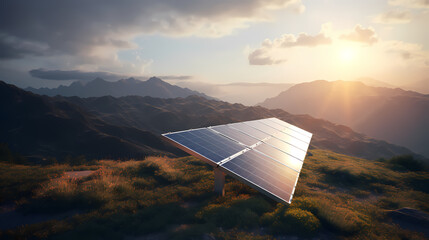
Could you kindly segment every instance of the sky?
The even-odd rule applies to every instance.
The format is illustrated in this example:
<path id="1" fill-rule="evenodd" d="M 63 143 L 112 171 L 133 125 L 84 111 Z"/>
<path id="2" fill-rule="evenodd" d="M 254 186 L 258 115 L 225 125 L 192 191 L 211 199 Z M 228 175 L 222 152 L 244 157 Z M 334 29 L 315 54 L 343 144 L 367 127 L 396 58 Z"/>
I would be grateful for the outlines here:
<path id="1" fill-rule="evenodd" d="M 352 80 L 363 77 L 371 78 L 398 86 L 429 78 L 429 0 L 364 0 L 360 1 L 342 0 L 176 0 L 90 0 L 59 1 L 55 0 L 25 1 L 18 0 L 5 0 L 0 2 L 0 79 L 21 87 L 52 87 L 67 85 L 76 80 L 88 81 L 100 77 L 111 81 L 129 77 L 137 77 L 143 81 L 153 75 L 174 83 L 192 81 L 222 84 L 237 82 L 259 83 L 263 82 L 280 83 L 297 83 L 321 79 L 330 80 Z"/>

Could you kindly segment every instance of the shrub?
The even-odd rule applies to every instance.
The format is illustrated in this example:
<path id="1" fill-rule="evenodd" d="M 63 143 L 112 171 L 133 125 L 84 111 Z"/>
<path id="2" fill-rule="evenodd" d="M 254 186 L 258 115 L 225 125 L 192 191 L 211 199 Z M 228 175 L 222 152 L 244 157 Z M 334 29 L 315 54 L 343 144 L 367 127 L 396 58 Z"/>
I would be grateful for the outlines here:
<path id="1" fill-rule="evenodd" d="M 198 215 L 197 213 L 197 217 L 201 217 L 206 220 L 210 224 L 211 224 L 229 229 L 234 227 L 238 227 L 247 228 L 256 226 L 258 223 L 258 215 L 252 211 L 248 209 L 244 211 L 236 207 L 227 207 L 219 205 L 210 205 L 201 211 Z"/>
<path id="2" fill-rule="evenodd" d="M 291 208 L 286 210 L 283 217 L 283 225 L 287 232 L 296 233 L 301 235 L 305 235 L 312 234 L 318 230 L 320 226 L 320 222 L 311 212 L 304 210 L 295 208 Z"/>
<path id="3" fill-rule="evenodd" d="M 338 206 L 332 201 L 326 200 L 321 199 L 319 203 L 318 202 L 317 216 L 322 222 L 322 223 L 326 225 L 330 228 L 344 233 L 354 233 L 360 230 L 367 225 L 367 221 L 368 221 L 367 217 L 360 213 L 349 209 L 344 207 Z"/>
<path id="4" fill-rule="evenodd" d="M 429 174 L 421 175 L 417 175 L 413 174 L 413 175 L 407 177 L 406 180 L 409 186 L 416 190 L 421 191 L 425 193 L 429 193 Z"/>
<path id="5" fill-rule="evenodd" d="M 268 202 L 261 198 L 252 198 L 248 199 L 242 199 L 233 201 L 230 206 L 218 204 L 211 204 L 207 206 L 199 212 L 198 212 L 196 216 L 205 220 L 209 223 L 218 226 L 228 228 L 240 227 L 241 228 L 249 228 L 254 227 L 258 225 L 259 219 L 259 215 L 263 213 L 268 210 L 270 206 Z"/>
<path id="6" fill-rule="evenodd" d="M 311 201 L 307 199 L 303 199 L 293 206 L 289 207 L 282 204 L 278 204 L 277 208 L 272 212 L 266 213 L 261 217 L 260 221 L 262 226 L 267 226 L 271 232 L 276 233 L 290 233 L 299 235 L 304 236 L 308 236 L 313 235 L 317 232 L 320 227 L 320 222 L 318 218 L 312 213 L 310 211 L 297 208 L 297 205 L 306 206 L 310 206 Z M 315 211 L 315 207 L 313 210 Z"/>
<path id="7" fill-rule="evenodd" d="M 188 226 L 188 227 L 172 233 L 170 233 L 169 239 L 178 240 L 199 239 L 204 239 L 203 235 L 216 231 L 216 227 L 214 225 L 210 224 L 195 224 Z"/>
<path id="8" fill-rule="evenodd" d="M 232 203 L 232 206 L 240 209 L 244 211 L 248 209 L 254 212 L 259 215 L 263 214 L 263 213 L 268 211 L 271 207 L 271 205 L 264 199 L 260 197 L 252 197 L 254 198 L 243 199 L 237 200 Z"/>
<path id="9" fill-rule="evenodd" d="M 398 209 L 400 206 L 400 202 L 394 199 L 389 198 L 385 197 L 381 197 L 377 203 L 377 204 L 380 208 L 392 210 L 394 209 Z"/>
<path id="10" fill-rule="evenodd" d="M 308 211 L 314 214 L 317 214 L 317 205 L 316 201 L 311 198 L 307 197 L 300 197 L 294 199 L 290 207 L 297 208 Z"/>
<path id="11" fill-rule="evenodd" d="M 419 171 L 426 170 L 427 166 L 422 162 L 417 160 L 411 155 L 399 155 L 401 156 L 392 157 L 391 159 L 387 160 L 387 162 L 393 170 L 406 171 Z"/>

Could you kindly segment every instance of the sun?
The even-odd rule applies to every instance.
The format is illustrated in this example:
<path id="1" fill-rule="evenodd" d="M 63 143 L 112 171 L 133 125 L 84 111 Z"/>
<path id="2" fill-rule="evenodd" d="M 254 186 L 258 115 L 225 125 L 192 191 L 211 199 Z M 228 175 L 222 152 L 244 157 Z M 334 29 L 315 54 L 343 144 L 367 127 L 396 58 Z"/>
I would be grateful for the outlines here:
<path id="1" fill-rule="evenodd" d="M 339 54 L 339 59 L 343 62 L 349 62 L 353 61 L 356 57 L 357 53 L 356 49 L 352 48 L 342 48 L 344 49 L 340 49 Z"/>

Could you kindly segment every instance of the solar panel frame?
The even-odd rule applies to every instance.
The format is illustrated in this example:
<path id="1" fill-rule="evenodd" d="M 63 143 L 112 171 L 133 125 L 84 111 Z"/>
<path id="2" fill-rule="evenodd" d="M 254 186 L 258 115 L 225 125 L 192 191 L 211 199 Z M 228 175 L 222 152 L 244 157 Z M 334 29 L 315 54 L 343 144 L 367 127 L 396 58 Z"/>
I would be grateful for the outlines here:
<path id="1" fill-rule="evenodd" d="M 167 140 L 186 152 L 193 155 L 230 176 L 246 184 L 267 196 L 279 202 L 291 203 L 292 198 L 295 190 L 312 135 L 311 133 L 275 118 L 267 118 L 258 120 L 220 125 L 204 128 L 192 129 L 171 133 L 162 134 Z M 215 161 L 171 138 L 169 136 L 173 134 L 195 131 L 200 129 L 205 129 L 213 132 L 227 141 L 231 141 L 235 144 L 241 145 L 242 149 L 220 161 Z M 255 176 L 240 174 L 236 173 L 238 168 L 242 168 L 250 174 L 259 171 L 261 175 L 270 176 L 265 173 L 261 173 L 261 169 L 252 169 L 252 167 L 242 160 L 244 157 L 253 154 L 258 154 L 271 161 L 269 165 L 280 164 L 285 167 L 283 170 L 293 171 L 297 173 L 289 198 L 285 199 L 286 195 L 280 193 L 281 191 L 285 192 L 276 185 L 265 185 L 260 182 L 256 184 L 253 180 Z M 267 149 L 283 156 L 287 161 L 276 159 L 276 155 L 267 151 Z M 280 148 L 285 145 L 289 150 L 293 149 L 298 152 L 292 154 Z M 276 192 L 270 191 L 270 189 L 281 189 Z M 259 126 L 266 131 L 256 128 Z M 236 165 L 240 161 L 242 166 Z M 278 169 L 274 169 L 272 172 L 279 171 Z M 274 147 L 271 143 L 276 142 Z M 235 170 L 232 166 L 236 164 Z M 288 189 L 292 188 L 289 185 Z M 279 194 L 284 196 L 278 196 Z M 255 177 L 260 178 L 260 176 Z"/>

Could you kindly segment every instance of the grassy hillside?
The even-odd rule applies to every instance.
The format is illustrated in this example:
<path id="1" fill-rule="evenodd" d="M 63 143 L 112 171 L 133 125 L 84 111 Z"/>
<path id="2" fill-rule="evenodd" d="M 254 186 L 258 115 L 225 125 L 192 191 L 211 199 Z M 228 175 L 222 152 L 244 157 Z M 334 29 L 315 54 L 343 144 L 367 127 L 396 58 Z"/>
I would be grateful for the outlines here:
<path id="1" fill-rule="evenodd" d="M 227 178 L 226 197 L 218 197 L 213 192 L 213 173 L 211 167 L 192 157 L 172 159 L 168 158 L 151 157 L 141 161 L 99 161 L 89 165 L 74 166 L 58 165 L 40 167 L 0 163 L 0 194 L 2 207 L 16 203 L 16 210 L 1 210 L 0 219 L 9 211 L 24 218 L 43 215 L 46 221 L 16 227 L 0 231 L 0 238 L 6 238 L 101 239 L 132 239 L 143 236 L 159 239 L 212 239 L 273 239 L 285 236 L 296 236 L 300 238 L 318 237 L 324 239 L 425 239 L 424 234 L 405 229 L 403 224 L 392 218 L 392 210 L 408 206 L 429 213 L 429 172 L 413 160 L 405 157 L 386 160 L 372 161 L 343 155 L 323 150 L 311 150 L 311 155 L 306 158 L 293 201 L 291 205 L 278 204 L 232 178 Z M 94 170 L 91 175 L 81 178 L 70 178 L 64 173 L 71 170 Z"/>

